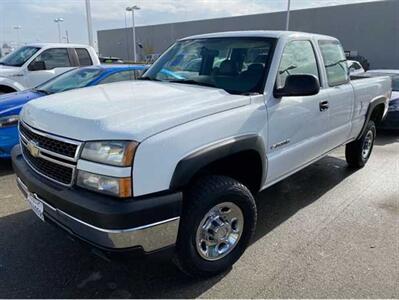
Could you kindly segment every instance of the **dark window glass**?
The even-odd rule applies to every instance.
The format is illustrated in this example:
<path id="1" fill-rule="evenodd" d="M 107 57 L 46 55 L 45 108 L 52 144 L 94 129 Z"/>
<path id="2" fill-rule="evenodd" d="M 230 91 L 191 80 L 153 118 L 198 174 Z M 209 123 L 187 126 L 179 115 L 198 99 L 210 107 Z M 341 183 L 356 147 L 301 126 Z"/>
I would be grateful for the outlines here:
<path id="1" fill-rule="evenodd" d="M 266 76 L 266 72 L 269 62 L 269 57 L 275 40 L 266 38 L 238 37 L 232 38 L 210 38 L 186 40 L 180 41 L 175 44 L 158 59 L 145 74 L 142 79 L 174 82 L 184 84 L 203 85 L 223 89 L 230 93 L 241 94 L 245 94 L 255 92 L 261 92 Z"/>
<path id="2" fill-rule="evenodd" d="M 283 52 L 282 59 L 281 58 L 277 79 L 277 88 L 281 88 L 284 87 L 286 79 L 288 75 L 303 74 L 307 74 L 316 76 L 319 80 L 319 75 L 317 63 L 314 51 L 312 45 L 309 41 L 292 41 L 287 44 Z"/>
<path id="3" fill-rule="evenodd" d="M 82 66 L 89 66 L 93 64 L 89 53 L 87 49 L 81 48 L 77 48 L 76 51 L 79 61 L 79 65 Z"/>
<path id="4" fill-rule="evenodd" d="M 0 65 L 13 66 L 19 67 L 21 66 L 33 56 L 36 52 L 40 50 L 40 48 L 36 47 L 22 47 L 17 50 L 11 53 L 0 60 Z"/>
<path id="5" fill-rule="evenodd" d="M 33 62 L 39 61 L 43 61 L 45 63 L 46 69 L 46 70 L 50 70 L 55 68 L 66 67 L 71 67 L 71 65 L 67 49 L 65 48 L 55 48 L 57 49 L 52 49 L 46 50 L 37 57 L 35 58 Z"/>
<path id="6" fill-rule="evenodd" d="M 319 44 L 323 59 L 327 75 L 328 82 L 329 86 L 335 86 L 349 82 L 349 77 L 348 66 L 344 52 L 341 45 L 338 41 L 319 41 Z"/>
<path id="7" fill-rule="evenodd" d="M 125 71 L 114 73 L 110 75 L 102 80 L 101 79 L 101 84 L 116 82 L 123 81 L 133 80 L 138 78 L 139 76 L 138 72 L 135 70 L 128 70 L 130 71 Z"/>

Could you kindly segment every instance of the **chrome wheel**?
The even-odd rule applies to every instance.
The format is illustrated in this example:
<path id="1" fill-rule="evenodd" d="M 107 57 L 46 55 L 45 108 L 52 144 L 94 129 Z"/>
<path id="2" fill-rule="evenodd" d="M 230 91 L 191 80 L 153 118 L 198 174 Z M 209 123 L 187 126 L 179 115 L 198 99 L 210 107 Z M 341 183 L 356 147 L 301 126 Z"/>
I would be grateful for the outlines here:
<path id="1" fill-rule="evenodd" d="M 367 159 L 369 157 L 371 149 L 372 149 L 374 137 L 374 134 L 370 129 L 367 133 L 363 143 L 362 151 L 362 155 L 363 159 Z"/>
<path id="2" fill-rule="evenodd" d="M 244 227 L 244 217 L 241 209 L 235 204 L 231 202 L 224 202 L 213 207 L 204 217 L 201 221 L 197 230 L 196 237 L 196 245 L 197 251 L 200 255 L 200 256 L 206 260 L 213 261 L 218 260 L 224 257 L 228 254 L 235 248 L 239 241 Z"/>

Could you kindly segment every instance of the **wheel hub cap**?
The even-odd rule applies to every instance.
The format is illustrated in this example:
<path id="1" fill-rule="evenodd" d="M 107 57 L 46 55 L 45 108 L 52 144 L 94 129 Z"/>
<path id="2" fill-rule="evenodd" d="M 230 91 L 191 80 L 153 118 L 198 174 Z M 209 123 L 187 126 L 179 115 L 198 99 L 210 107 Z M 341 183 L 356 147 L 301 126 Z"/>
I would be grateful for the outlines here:
<path id="1" fill-rule="evenodd" d="M 370 129 L 367 134 L 364 141 L 362 149 L 362 157 L 365 159 L 367 159 L 370 153 L 373 143 L 374 135 L 372 131 Z"/>
<path id="2" fill-rule="evenodd" d="M 239 242 L 242 232 L 244 224 L 244 219 L 242 211 L 238 206 L 231 202 L 224 202 L 213 207 L 204 217 L 201 221 L 197 230 L 196 239 L 196 243 L 197 251 L 203 259 L 212 261 L 220 259 L 231 252 Z"/>

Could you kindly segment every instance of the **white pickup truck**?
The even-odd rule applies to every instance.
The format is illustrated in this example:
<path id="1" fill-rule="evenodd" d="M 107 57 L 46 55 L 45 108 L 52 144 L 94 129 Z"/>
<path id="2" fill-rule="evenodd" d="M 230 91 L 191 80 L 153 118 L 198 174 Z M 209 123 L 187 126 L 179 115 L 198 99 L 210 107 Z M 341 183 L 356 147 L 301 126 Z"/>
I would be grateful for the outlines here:
<path id="1" fill-rule="evenodd" d="M 62 228 L 74 236 L 105 251 L 138 249 L 145 253 L 173 248 L 174 260 L 183 271 L 193 276 L 208 276 L 226 270 L 241 256 L 248 245 L 256 226 L 257 212 L 254 195 L 323 157 L 339 146 L 346 145 L 346 158 L 350 167 L 363 168 L 371 154 L 376 133 L 375 124 L 385 117 L 391 92 L 391 80 L 386 77 L 359 79 L 351 83 L 343 50 L 338 40 L 328 36 L 293 32 L 250 31 L 208 34 L 180 39 L 154 63 L 141 80 L 97 86 L 50 96 L 28 103 L 23 110 L 20 123 L 20 145 L 13 149 L 13 163 L 19 186 L 37 216 Z"/>
<path id="2" fill-rule="evenodd" d="M 97 65 L 100 63 L 95 50 L 91 47 L 86 45 L 68 44 L 38 43 L 24 46 L 7 55 L 0 60 L 0 94 L 19 91 L 35 87 L 47 81 L 52 78 L 65 72 L 72 68 L 82 66 Z"/>

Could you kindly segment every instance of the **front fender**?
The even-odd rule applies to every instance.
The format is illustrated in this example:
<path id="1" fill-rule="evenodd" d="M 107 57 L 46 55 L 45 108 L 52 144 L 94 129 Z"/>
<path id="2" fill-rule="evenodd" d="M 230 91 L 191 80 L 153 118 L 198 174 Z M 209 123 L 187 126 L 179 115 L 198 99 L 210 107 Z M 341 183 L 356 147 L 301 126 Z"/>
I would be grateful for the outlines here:
<path id="1" fill-rule="evenodd" d="M 25 87 L 23 85 L 16 81 L 9 78 L 4 77 L 0 77 L 0 86 L 5 86 L 13 89 L 17 91 L 21 91 L 25 89 Z"/>

